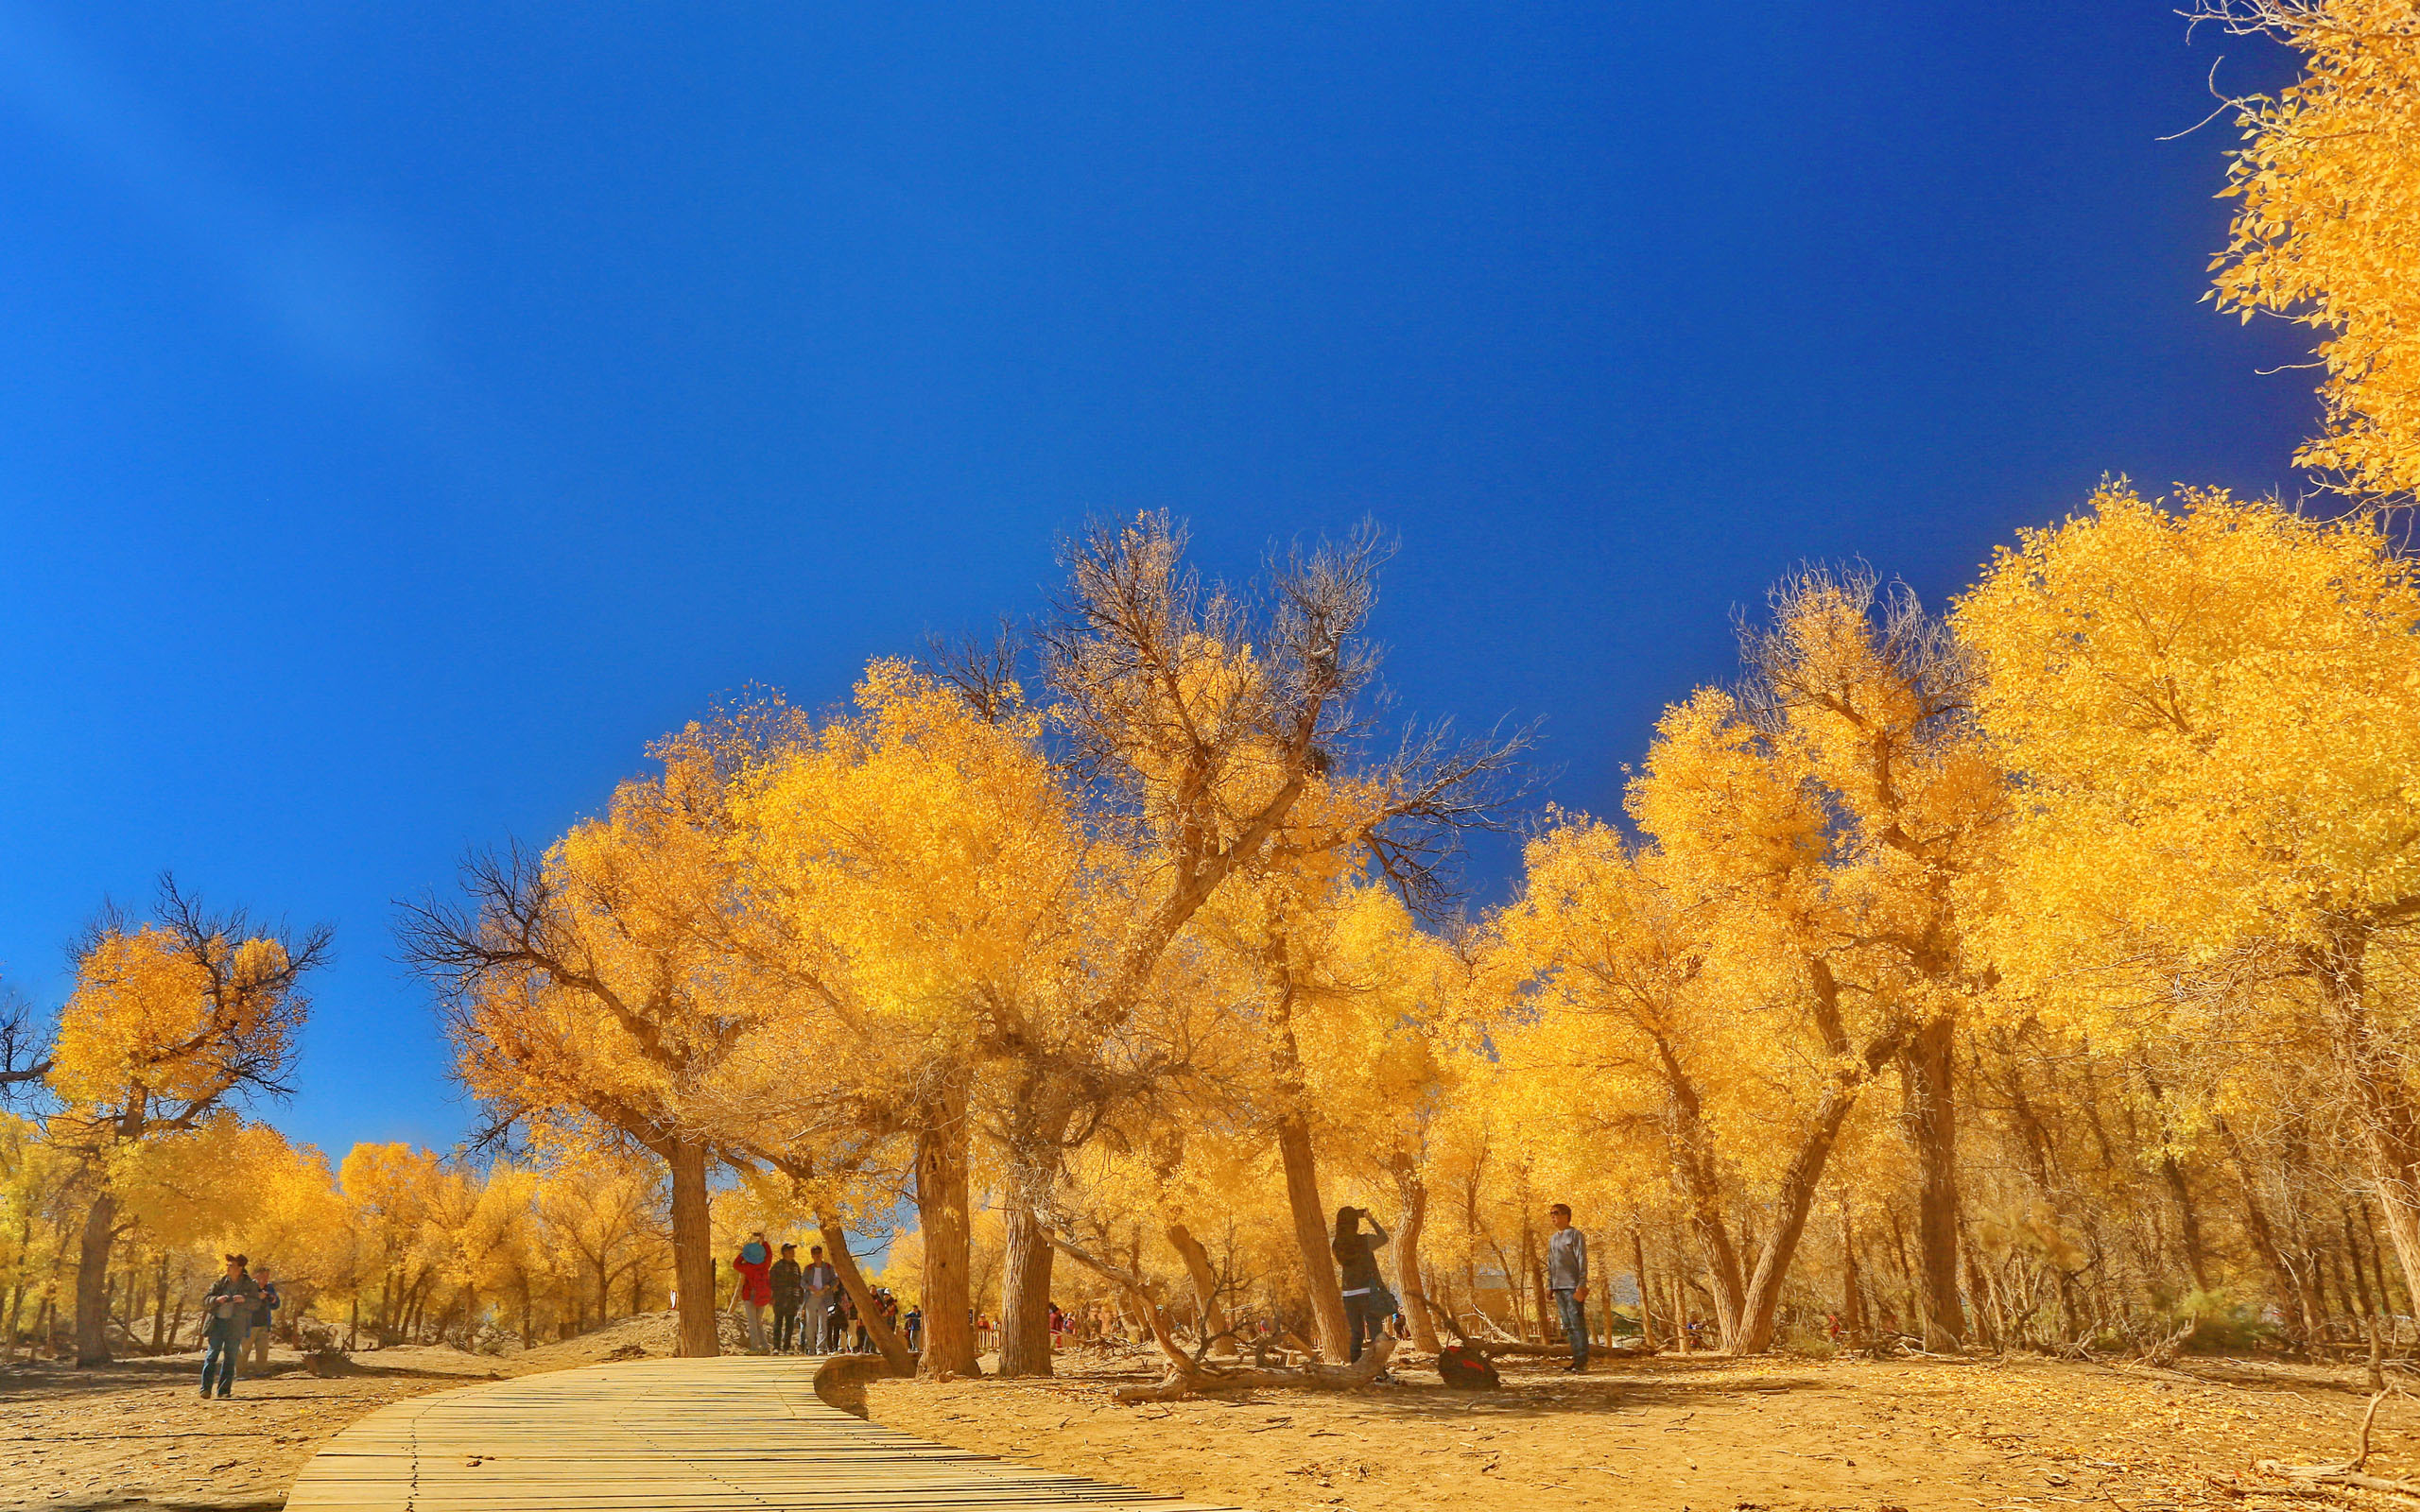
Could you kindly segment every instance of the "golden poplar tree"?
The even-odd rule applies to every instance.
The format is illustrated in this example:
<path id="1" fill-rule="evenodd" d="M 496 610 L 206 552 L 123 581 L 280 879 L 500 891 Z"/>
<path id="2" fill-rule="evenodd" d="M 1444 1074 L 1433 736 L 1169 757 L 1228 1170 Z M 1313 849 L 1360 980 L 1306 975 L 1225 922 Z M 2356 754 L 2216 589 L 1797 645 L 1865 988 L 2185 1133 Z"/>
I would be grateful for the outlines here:
<path id="1" fill-rule="evenodd" d="M 2211 1031 L 2230 1021 L 2290 1026 L 2315 1015 L 2330 1040 L 2340 1092 L 2355 1117 L 2368 1177 L 2407 1279 L 2420 1273 L 2420 1114 L 2404 1068 L 2412 1022 L 2411 951 L 2420 928 L 2420 581 L 2371 517 L 2317 522 L 2274 506 L 2197 491 L 2169 507 L 2114 483 L 2063 526 L 2025 533 L 1957 609 L 1959 631 L 1984 660 L 1981 720 L 2021 784 L 2024 805 L 1992 946 L 1995 962 L 2053 1018 L 2116 1046 L 2153 1032 L 2222 1046 Z"/>
<path id="2" fill-rule="evenodd" d="M 2238 200 L 2229 246 L 2217 262 L 2216 295 L 2222 309 L 2281 316 L 2319 331 L 2325 429 L 2297 457 L 2360 492 L 2407 496 L 2420 490 L 2420 167 L 2411 146 L 2420 139 L 2420 12 L 2406 0 L 2204 0 L 2198 17 L 2231 30 L 2268 35 L 2305 55 L 2303 76 L 2276 96 L 2250 99 L 2239 115 L 2245 145 L 2232 156 L 2226 194 Z"/>
<path id="3" fill-rule="evenodd" d="M 215 914 L 164 878 L 155 923 L 138 924 L 111 913 L 95 926 L 77 951 L 77 988 L 61 1014 L 49 1088 L 60 1106 L 48 1124 L 48 1137 L 78 1159 L 88 1200 L 78 1246 L 77 1347 L 79 1362 L 103 1363 L 111 1357 L 104 1323 L 112 1250 L 122 1234 L 121 1168 L 146 1142 L 192 1131 L 235 1103 L 285 1093 L 309 1003 L 300 983 L 328 956 L 333 932 L 321 926 L 299 935 L 254 931 L 243 911 Z"/>

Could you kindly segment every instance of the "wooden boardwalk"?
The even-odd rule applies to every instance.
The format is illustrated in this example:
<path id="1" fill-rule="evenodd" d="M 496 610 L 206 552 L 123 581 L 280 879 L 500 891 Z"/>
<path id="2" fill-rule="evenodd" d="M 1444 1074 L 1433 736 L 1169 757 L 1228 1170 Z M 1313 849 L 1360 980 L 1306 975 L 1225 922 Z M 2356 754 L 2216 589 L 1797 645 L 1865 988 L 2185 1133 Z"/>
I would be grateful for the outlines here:
<path id="1" fill-rule="evenodd" d="M 727 1508 L 764 1512 L 872 1512 L 872 1508 L 946 1512 L 1147 1509 L 1150 1512 L 1235 1512 L 1016 1466 L 895 1433 L 828 1407 L 812 1391 L 813 1364 L 794 1357 L 740 1357 L 707 1360 L 644 1360 L 519 1378 L 427 1395 L 386 1406 L 340 1432 L 306 1465 L 285 1503 L 289 1512 L 713 1512 Z"/>

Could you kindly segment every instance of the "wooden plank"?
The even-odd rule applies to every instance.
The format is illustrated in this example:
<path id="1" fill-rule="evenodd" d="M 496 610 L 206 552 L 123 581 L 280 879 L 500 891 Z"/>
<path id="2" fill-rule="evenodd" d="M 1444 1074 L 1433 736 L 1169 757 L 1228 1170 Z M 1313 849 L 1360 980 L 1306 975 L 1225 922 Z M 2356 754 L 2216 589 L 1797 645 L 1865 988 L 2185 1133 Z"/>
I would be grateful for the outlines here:
<path id="1" fill-rule="evenodd" d="M 793 1358 L 631 1361 L 468 1386 L 390 1404 L 340 1432 L 305 1467 L 285 1503 L 289 1512 L 866 1512 L 895 1508 L 925 1512 L 1237 1512 L 1023 1467 L 913 1438 L 831 1409 L 812 1395 L 813 1363 Z"/>

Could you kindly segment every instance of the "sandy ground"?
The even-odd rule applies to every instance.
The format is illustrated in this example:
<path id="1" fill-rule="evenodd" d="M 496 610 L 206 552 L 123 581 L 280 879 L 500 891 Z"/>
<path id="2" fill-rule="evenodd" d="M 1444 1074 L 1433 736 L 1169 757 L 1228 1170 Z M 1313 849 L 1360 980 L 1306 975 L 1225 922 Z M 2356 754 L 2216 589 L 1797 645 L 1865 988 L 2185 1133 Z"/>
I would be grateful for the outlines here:
<path id="1" fill-rule="evenodd" d="M 1927 1512 L 1984 1507 L 2115 1506 L 2128 1512 L 2306 1506 L 2251 1469 L 2256 1458 L 2316 1461 L 2346 1455 L 2365 1400 L 2358 1371 L 2267 1363 L 2195 1361 L 2168 1373 L 2028 1360 L 1968 1363 L 1654 1360 L 1616 1364 L 1578 1381 L 1540 1367 L 1510 1369 L 1500 1394 L 1448 1393 L 1418 1366 L 1399 1367 L 1400 1383 L 1343 1393 L 1259 1392 L 1244 1398 L 1123 1408 L 1108 1400 L 1114 1386 L 1158 1375 L 1141 1355 L 1063 1356 L 1063 1376 L 1046 1382 L 873 1383 L 870 1399 L 874 1419 L 920 1435 L 1025 1463 L 1269 1512 L 1431 1512 L 1442 1505 L 1488 1512 L 1578 1506 L 1732 1512 L 1832 1507 Z M 298 1469 L 338 1429 L 386 1402 L 474 1381 L 672 1351 L 672 1319 L 661 1314 L 627 1321 L 573 1341 L 493 1357 L 429 1347 L 362 1353 L 359 1373 L 318 1380 L 283 1349 L 227 1403 L 198 1399 L 198 1354 L 129 1362 L 92 1371 L 26 1362 L 0 1369 L 0 1508 L 278 1508 Z M 2392 1400 L 2379 1415 L 2374 1472 L 2420 1475 L 2420 1400 Z"/>
<path id="2" fill-rule="evenodd" d="M 403 1398 L 487 1379 L 564 1368 L 638 1354 L 669 1355 L 676 1336 L 670 1314 L 633 1318 L 567 1342 L 493 1357 L 447 1348 L 403 1348 L 359 1353 L 356 1372 L 327 1379 L 314 1378 L 292 1350 L 273 1349 L 266 1369 L 247 1367 L 229 1401 L 199 1398 L 199 1352 L 127 1361 L 94 1370 L 25 1360 L 0 1368 L 0 1507 L 72 1512 L 104 1508 L 281 1508 L 294 1475 L 326 1439 L 364 1414 Z"/>
<path id="3" fill-rule="evenodd" d="M 1147 1360 L 1089 1357 L 1050 1382 L 874 1382 L 868 1397 L 873 1419 L 921 1436 L 1036 1466 L 1266 1512 L 1423 1512 L 1585 1507 L 1716 1512 L 1835 1507 L 1917 1512 L 2076 1504 L 2145 1512 L 2312 1505 L 2251 1468 L 2259 1457 L 2308 1462 L 2347 1456 L 2365 1400 L 2357 1372 L 2208 1361 L 2163 1373 L 2032 1359 L 1970 1363 L 1651 1360 L 1604 1365 L 1582 1380 L 1536 1367 L 1509 1371 L 1498 1394 L 1447 1392 L 1427 1368 L 1400 1367 L 1400 1383 L 1342 1393 L 1258 1392 L 1245 1398 L 1126 1407 L 1108 1400 L 1114 1385 L 1156 1377 Z M 2373 1473 L 2420 1473 L 2420 1401 L 2393 1400 L 2380 1412 Z M 2333 1501 L 2410 1505 L 2360 1492 Z"/>

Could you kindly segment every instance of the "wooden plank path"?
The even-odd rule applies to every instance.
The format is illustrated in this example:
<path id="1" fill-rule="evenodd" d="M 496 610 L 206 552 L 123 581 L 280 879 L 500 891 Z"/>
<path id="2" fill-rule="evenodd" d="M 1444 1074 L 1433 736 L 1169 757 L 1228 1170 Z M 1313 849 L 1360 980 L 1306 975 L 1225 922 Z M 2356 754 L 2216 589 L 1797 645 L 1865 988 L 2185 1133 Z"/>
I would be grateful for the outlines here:
<path id="1" fill-rule="evenodd" d="M 381 1408 L 338 1433 L 307 1463 L 285 1503 L 289 1512 L 704 1512 L 742 1508 L 754 1512 L 863 1512 L 891 1508 L 928 1512 L 1236 1512 L 1030 1469 L 912 1438 L 828 1407 L 812 1392 L 813 1363 L 792 1356 L 629 1361 L 491 1383 L 410 1399 Z"/>

